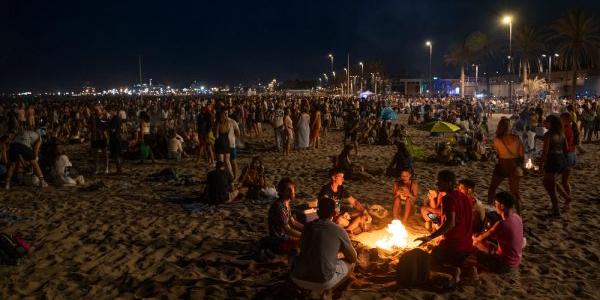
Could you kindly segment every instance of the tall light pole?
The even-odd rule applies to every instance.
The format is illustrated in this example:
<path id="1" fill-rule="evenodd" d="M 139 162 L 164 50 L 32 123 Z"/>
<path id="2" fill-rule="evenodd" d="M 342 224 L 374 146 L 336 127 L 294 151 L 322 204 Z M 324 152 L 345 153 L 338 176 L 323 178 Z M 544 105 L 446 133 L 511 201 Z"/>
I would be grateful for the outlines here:
<path id="1" fill-rule="evenodd" d="M 428 83 L 429 83 L 428 90 L 430 91 L 430 95 L 431 94 L 433 90 L 432 85 L 432 45 L 431 41 L 426 41 L 426 46 L 430 47 L 429 48 L 429 74 Z"/>
<path id="2" fill-rule="evenodd" d="M 513 101 L 513 95 L 512 88 L 513 82 L 512 77 L 513 71 L 512 60 L 513 62 L 512 53 L 512 16 L 510 15 L 505 15 L 502 20 L 503 24 L 505 24 L 509 25 L 509 57 L 508 55 L 509 61 L 509 72 L 511 79 L 510 77 L 509 86 L 510 97 L 509 99 L 510 105 L 514 106 Z"/>
<path id="3" fill-rule="evenodd" d="M 552 62 L 552 58 L 553 56 L 558 58 L 560 54 L 556 53 L 554 55 L 550 55 L 546 56 L 545 54 L 542 54 L 542 57 L 548 57 L 548 80 L 547 78 L 549 89 L 551 86 L 551 80 Z"/>
<path id="4" fill-rule="evenodd" d="M 359 64 L 361 67 L 361 76 L 360 78 L 361 82 L 360 80 L 361 86 L 361 93 L 363 90 L 363 84 L 364 70 L 364 66 L 363 62 L 359 62 Z"/>
<path id="5" fill-rule="evenodd" d="M 334 71 L 334 56 L 332 54 L 328 54 L 328 58 L 330 59 L 331 69 L 332 74 Z"/>
<path id="6" fill-rule="evenodd" d="M 479 65 L 477 64 L 475 64 L 471 65 L 475 67 L 475 77 L 476 85 L 475 94 L 477 93 L 478 89 L 478 69 Z"/>

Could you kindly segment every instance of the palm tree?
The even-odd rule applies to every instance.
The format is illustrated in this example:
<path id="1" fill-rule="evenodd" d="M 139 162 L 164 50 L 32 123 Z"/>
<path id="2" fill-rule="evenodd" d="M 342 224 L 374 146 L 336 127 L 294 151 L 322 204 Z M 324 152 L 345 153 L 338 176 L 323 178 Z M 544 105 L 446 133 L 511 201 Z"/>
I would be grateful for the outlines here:
<path id="1" fill-rule="evenodd" d="M 461 98 L 465 97 L 464 96 L 465 88 L 465 65 L 471 61 L 471 53 L 468 48 L 466 42 L 463 42 L 455 44 L 451 46 L 449 51 L 444 57 L 446 63 L 450 65 L 460 66 L 460 88 Z"/>
<path id="2" fill-rule="evenodd" d="M 469 50 L 471 57 L 473 61 L 472 62 L 480 65 L 484 65 L 486 84 L 486 89 L 489 94 L 490 90 L 490 65 L 493 65 L 492 61 L 496 58 L 496 54 L 498 49 L 498 43 L 491 38 L 490 35 L 477 31 L 472 33 L 468 36 L 466 41 L 466 45 Z"/>
<path id="3" fill-rule="evenodd" d="M 600 28 L 596 18 L 580 10 L 573 10 L 568 13 L 554 22 L 551 27 L 554 33 L 551 39 L 556 41 L 558 53 L 561 55 L 562 61 L 565 68 L 571 67 L 571 101 L 575 101 L 576 95 L 577 72 L 584 67 L 594 67 L 599 59 L 600 39 Z"/>
<path id="4" fill-rule="evenodd" d="M 527 26 L 521 26 L 515 33 L 515 49 L 521 60 L 522 78 L 526 99 L 529 98 L 528 88 L 525 86 L 529 83 L 528 79 L 528 75 L 530 68 L 530 60 L 540 55 L 540 52 L 543 47 L 543 42 L 541 36 L 535 28 Z"/>

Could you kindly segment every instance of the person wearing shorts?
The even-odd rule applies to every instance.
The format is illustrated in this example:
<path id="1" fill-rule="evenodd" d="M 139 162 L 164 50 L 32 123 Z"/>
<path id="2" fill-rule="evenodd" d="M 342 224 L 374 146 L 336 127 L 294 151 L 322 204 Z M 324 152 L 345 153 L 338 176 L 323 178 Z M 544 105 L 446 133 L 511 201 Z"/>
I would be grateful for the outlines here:
<path id="1" fill-rule="evenodd" d="M 40 187 L 44 188 L 48 186 L 45 180 L 42 172 L 37 161 L 41 145 L 41 138 L 37 132 L 30 130 L 25 130 L 18 134 L 9 146 L 8 156 L 9 160 L 9 165 L 6 178 L 5 190 L 9 190 L 12 177 L 19 164 L 30 163 L 34 171 L 34 175 L 38 177 L 40 181 Z"/>

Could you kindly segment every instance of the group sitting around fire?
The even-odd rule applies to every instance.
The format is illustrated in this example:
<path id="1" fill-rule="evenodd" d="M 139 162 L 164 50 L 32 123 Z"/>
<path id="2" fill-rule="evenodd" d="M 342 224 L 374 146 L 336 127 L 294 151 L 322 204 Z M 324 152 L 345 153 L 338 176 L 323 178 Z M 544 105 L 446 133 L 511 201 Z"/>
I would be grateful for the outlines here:
<path id="1" fill-rule="evenodd" d="M 469 256 L 476 257 L 480 269 L 501 273 L 518 271 L 524 246 L 523 223 L 515 208 L 516 200 L 509 192 L 498 192 L 494 198 L 495 213 L 485 212 L 485 208 L 474 196 L 475 183 L 471 180 L 464 179 L 457 182 L 455 174 L 449 170 L 443 170 L 437 174 L 437 192 L 430 192 L 429 201 L 420 209 L 425 220 L 432 223 L 432 234 L 415 239 L 422 245 L 436 240 L 436 244 L 430 250 L 432 269 L 452 274 L 455 282 L 459 281 L 463 268 L 476 272 L 475 266 L 468 267 L 466 261 Z M 292 281 L 301 288 L 318 293 L 328 293 L 346 279 L 353 269 L 357 254 L 350 241 L 349 236 L 369 229 L 371 217 L 364 206 L 344 188 L 344 171 L 334 170 L 330 172 L 330 182 L 322 187 L 318 197 L 317 220 L 303 224 L 297 220 L 292 211 L 296 188 L 295 184 L 290 178 L 285 178 L 280 181 L 277 188 L 279 196 L 269 209 L 268 221 L 270 237 L 269 247 L 276 253 L 289 255 Z M 418 191 L 418 182 L 412 178 L 409 170 L 405 169 L 401 172 L 400 179 L 394 184 L 393 219 L 401 219 L 406 223 L 407 213 L 415 202 Z M 404 205 L 405 213 L 400 215 L 400 209 Z"/>

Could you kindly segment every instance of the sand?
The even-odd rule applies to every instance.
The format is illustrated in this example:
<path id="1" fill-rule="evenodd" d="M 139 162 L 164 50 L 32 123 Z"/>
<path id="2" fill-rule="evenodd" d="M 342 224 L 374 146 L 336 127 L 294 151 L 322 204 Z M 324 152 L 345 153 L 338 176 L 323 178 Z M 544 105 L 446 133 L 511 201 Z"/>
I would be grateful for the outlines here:
<path id="1" fill-rule="evenodd" d="M 31 218 L 0 227 L 1 232 L 21 234 L 32 246 L 30 254 L 16 267 L 0 266 L 0 299 L 38 298 L 59 299 L 130 299 L 138 298 L 193 299 L 241 299 L 267 297 L 285 282 L 287 274 L 286 260 L 282 257 L 268 263 L 259 263 L 249 259 L 258 240 L 267 234 L 266 215 L 268 204 L 243 201 L 189 212 L 180 205 L 165 201 L 165 197 L 178 193 L 197 194 L 204 186 L 195 183 L 189 186 L 145 181 L 144 176 L 173 165 L 182 173 L 194 175 L 199 181 L 205 178 L 208 165 L 188 160 L 176 164 L 163 161 L 153 164 L 126 164 L 126 175 L 87 175 L 92 170 L 83 146 L 68 146 L 68 151 L 74 165 L 82 170 L 88 182 L 102 180 L 108 187 L 100 191 L 80 192 L 76 188 L 52 187 L 43 191 L 20 186 L 0 193 L 0 207 Z M 600 214 L 600 144 L 584 144 L 587 153 L 579 158 L 579 163 L 574 172 L 572 210 L 557 221 L 545 219 L 550 203 L 541 183 L 541 177 L 529 175 L 521 183 L 527 241 L 520 276 L 505 277 L 487 273 L 480 274 L 481 283 L 477 285 L 464 285 L 449 293 L 439 294 L 419 289 L 395 289 L 390 278 L 394 268 L 388 264 L 369 270 L 358 268 L 353 282 L 336 291 L 334 297 L 344 299 L 473 299 L 477 298 L 496 299 L 599 299 L 600 241 L 600 227 L 594 218 Z M 329 156 L 338 153 L 341 147 L 341 132 L 332 132 L 326 138 L 322 148 L 292 152 L 287 158 L 268 150 L 256 148 L 253 154 L 243 150 L 238 161 L 241 167 L 247 164 L 252 155 L 261 155 L 266 165 L 268 181 L 272 183 L 287 175 L 297 182 L 300 195 L 296 202 L 301 203 L 313 197 L 327 181 L 327 171 L 330 165 Z M 380 204 L 391 210 L 392 179 L 382 174 L 395 150 L 393 146 L 360 146 L 360 155 L 353 159 L 375 174 L 374 180 L 346 182 L 348 190 L 364 204 Z M 476 191 L 480 199 L 484 199 L 493 166 L 492 162 L 473 162 L 452 168 L 460 177 L 470 177 L 477 181 Z M 422 190 L 433 187 L 435 172 L 448 167 L 417 160 L 416 167 Z M 426 133 L 410 128 L 409 134 L 430 153 L 434 142 Z M 413 216 L 408 225 L 409 232 L 417 236 L 425 232 L 419 216 Z M 268 129 L 263 139 L 250 138 L 249 145 L 272 144 L 272 132 Z M 500 188 L 508 189 L 506 181 Z"/>

